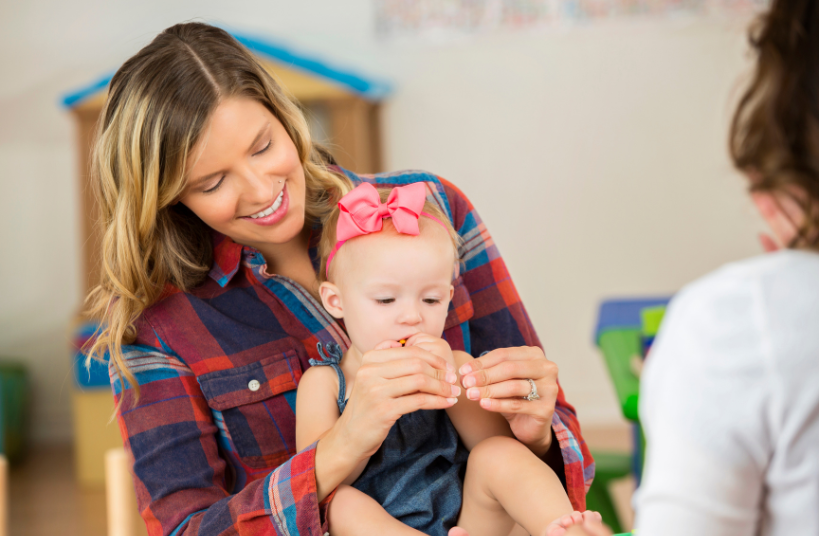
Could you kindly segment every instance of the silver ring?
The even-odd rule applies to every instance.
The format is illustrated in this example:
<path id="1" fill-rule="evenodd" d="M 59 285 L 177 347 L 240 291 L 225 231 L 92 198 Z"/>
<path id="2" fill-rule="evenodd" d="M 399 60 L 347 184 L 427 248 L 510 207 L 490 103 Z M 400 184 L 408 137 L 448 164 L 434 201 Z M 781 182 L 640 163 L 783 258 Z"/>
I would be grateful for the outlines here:
<path id="1" fill-rule="evenodd" d="M 530 393 L 526 396 L 524 398 L 529 401 L 532 401 L 540 399 L 535 382 L 531 378 L 527 378 L 531 388 Z"/>

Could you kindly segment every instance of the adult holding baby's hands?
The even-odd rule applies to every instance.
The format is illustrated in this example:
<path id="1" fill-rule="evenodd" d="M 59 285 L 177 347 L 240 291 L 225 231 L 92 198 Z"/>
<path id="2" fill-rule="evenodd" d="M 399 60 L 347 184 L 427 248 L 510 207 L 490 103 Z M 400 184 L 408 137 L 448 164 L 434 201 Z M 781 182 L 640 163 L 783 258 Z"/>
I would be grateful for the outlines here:
<path id="1" fill-rule="evenodd" d="M 378 446 L 397 417 L 417 410 L 448 407 L 458 388 L 455 373 L 441 357 L 421 347 L 384 348 L 366 353 L 345 411 L 332 430 L 304 449 L 295 449 L 295 390 L 311 361 L 322 361 L 321 344 L 349 348 L 348 326 L 329 315 L 320 302 L 317 247 L 328 212 L 342 196 L 364 181 L 388 188 L 417 184 L 452 224 L 463 245 L 458 254 L 462 272 L 456 280 L 442 335 L 451 349 L 482 356 L 463 377 L 483 392 L 485 408 L 505 414 L 517 438 L 549 464 L 564 482 L 574 509 L 583 511 L 592 465 L 573 409 L 562 399 L 554 365 L 547 361 L 496 246 L 468 199 L 453 185 L 433 175 L 414 171 L 364 177 L 338 167 L 326 151 L 314 144 L 300 108 L 246 49 L 221 29 L 192 22 L 171 27 L 126 62 L 112 78 L 93 157 L 91 180 L 101 212 L 101 282 L 89 298 L 90 315 L 103 325 L 90 352 L 98 356 L 108 354 L 118 422 L 131 458 L 138 502 L 150 534 L 324 534 L 328 532 L 327 507 L 340 478 Z"/>
<path id="2" fill-rule="evenodd" d="M 557 381 L 558 367 L 547 359 L 540 347 L 516 347 L 494 350 L 461 367 L 462 383 L 470 400 L 480 400 L 481 407 L 489 411 L 499 412 L 507 419 L 516 438 L 540 456 L 544 456 L 552 446 L 553 436 L 552 422 L 559 395 L 564 405 Z"/>

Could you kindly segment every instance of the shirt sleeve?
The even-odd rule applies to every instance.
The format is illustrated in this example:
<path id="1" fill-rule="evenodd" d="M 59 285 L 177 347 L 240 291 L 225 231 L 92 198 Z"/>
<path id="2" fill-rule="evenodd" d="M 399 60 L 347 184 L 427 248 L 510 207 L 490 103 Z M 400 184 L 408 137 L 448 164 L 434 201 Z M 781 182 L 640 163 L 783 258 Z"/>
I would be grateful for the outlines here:
<path id="1" fill-rule="evenodd" d="M 318 503 L 315 473 L 315 444 L 299 452 L 265 477 L 248 483 L 237 493 L 231 494 L 233 475 L 217 444 L 217 426 L 194 374 L 154 333 L 152 343 L 123 346 L 126 365 L 135 375 L 140 388 L 138 401 L 131 386 L 123 384 L 114 372 L 113 366 L 109 367 L 115 400 L 118 404 L 117 418 L 126 451 L 133 464 L 134 482 L 139 510 L 151 536 L 170 535 L 322 535 L 327 532 L 326 511 L 329 500 Z"/>
<path id="2" fill-rule="evenodd" d="M 439 178 L 451 211 L 454 227 L 464 242 L 460 253 L 462 265 L 460 280 L 467 290 L 471 301 L 472 314 L 461 326 L 468 326 L 468 333 L 463 334 L 465 350 L 475 356 L 494 349 L 521 346 L 533 346 L 542 347 L 504 262 L 492 238 L 474 207 L 462 192 L 449 182 Z M 566 402 L 563 389 L 559 386 L 552 428 L 562 454 L 563 468 L 554 468 L 558 474 L 564 473 L 568 496 L 574 508 L 581 511 L 585 510 L 585 497 L 594 475 L 594 463 L 587 446 L 581 435 L 580 426 L 574 408 Z"/>
<path id="3" fill-rule="evenodd" d="M 636 496 L 638 533 L 642 536 L 734 535 L 741 536 L 757 534 L 766 466 L 770 458 L 770 410 L 776 405 L 769 387 L 771 374 L 765 353 L 768 346 L 763 310 L 753 281 L 728 277 L 723 273 L 699 282 L 684 290 L 672 301 L 641 378 L 640 413 L 648 445 L 643 480 Z"/>

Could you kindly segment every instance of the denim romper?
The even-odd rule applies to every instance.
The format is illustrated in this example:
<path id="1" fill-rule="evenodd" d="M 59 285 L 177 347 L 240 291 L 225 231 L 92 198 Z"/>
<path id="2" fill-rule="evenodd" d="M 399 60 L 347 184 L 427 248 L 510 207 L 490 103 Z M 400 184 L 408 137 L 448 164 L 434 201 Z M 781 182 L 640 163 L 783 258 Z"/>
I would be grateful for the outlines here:
<path id="1" fill-rule="evenodd" d="M 370 457 L 368 464 L 352 486 L 373 498 L 392 516 L 407 525 L 428 535 L 443 536 L 456 524 L 462 501 L 462 487 L 468 454 L 445 410 L 420 410 L 400 417 L 393 426 L 378 451 Z M 338 409 L 342 413 L 346 405 L 346 383 L 339 363 L 343 355 L 340 346 L 329 342 L 324 353 L 321 342 L 317 344 L 322 361 L 310 360 L 312 366 L 332 366 L 339 377 Z"/>

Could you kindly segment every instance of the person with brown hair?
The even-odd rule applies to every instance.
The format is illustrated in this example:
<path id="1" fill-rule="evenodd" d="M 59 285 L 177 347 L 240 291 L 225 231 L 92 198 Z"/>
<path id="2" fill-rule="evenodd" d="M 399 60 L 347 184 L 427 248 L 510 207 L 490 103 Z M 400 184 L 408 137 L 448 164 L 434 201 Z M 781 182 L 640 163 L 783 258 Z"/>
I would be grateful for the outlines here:
<path id="1" fill-rule="evenodd" d="M 101 283 L 89 296 L 89 312 L 102 326 L 88 353 L 108 357 L 118 421 L 133 468 L 138 504 L 150 534 L 326 534 L 329 530 L 326 512 L 338 484 L 382 443 L 398 417 L 418 410 L 450 408 L 454 378 L 446 360 L 417 345 L 365 352 L 360 366 L 372 381 L 354 383 L 348 408 L 327 433 L 305 448 L 296 449 L 295 424 L 296 386 L 323 344 L 350 347 L 345 325 L 326 312 L 320 303 L 317 246 L 328 213 L 342 196 L 364 181 L 387 187 L 421 183 L 428 199 L 440 207 L 464 244 L 457 257 L 462 267 L 445 320 L 443 338 L 454 349 L 482 356 L 462 365 L 462 387 L 475 391 L 485 409 L 502 414 L 516 439 L 561 479 L 573 508 L 582 511 L 594 468 L 572 407 L 566 403 L 557 381 L 557 368 L 545 356 L 496 246 L 468 199 L 453 184 L 428 173 L 410 171 L 364 177 L 336 166 L 327 153 L 313 143 L 301 111 L 245 48 L 222 29 L 193 22 L 169 27 L 122 66 L 112 78 L 93 156 L 92 176 L 103 226 Z"/>
<path id="2" fill-rule="evenodd" d="M 819 534 L 819 300 L 819 3 L 814 0 L 774 0 L 769 10 L 751 27 L 750 44 L 757 57 L 755 73 L 735 112 L 730 135 L 730 150 L 736 167 L 748 176 L 752 199 L 773 233 L 761 239 L 768 254 L 728 265 L 683 289 L 672 301 L 641 377 L 640 414 L 647 438 L 646 466 L 636 502 L 636 528 L 638 536 L 783 536 Z M 589 526 L 587 533 L 601 535 L 605 532 Z"/>

